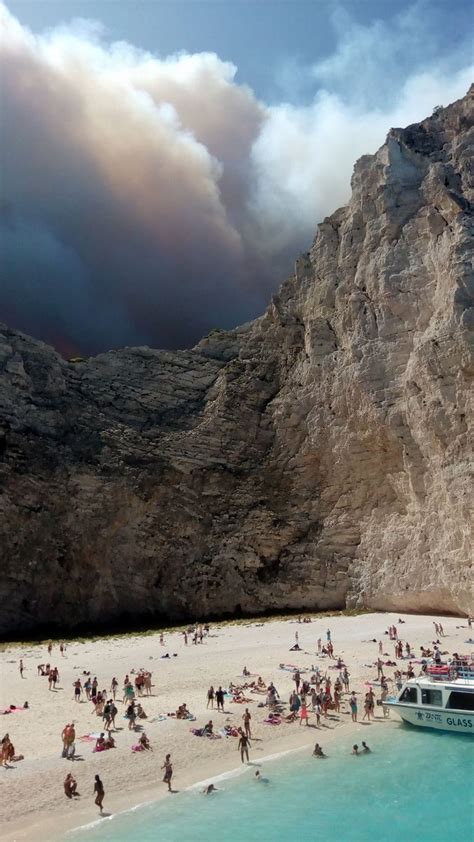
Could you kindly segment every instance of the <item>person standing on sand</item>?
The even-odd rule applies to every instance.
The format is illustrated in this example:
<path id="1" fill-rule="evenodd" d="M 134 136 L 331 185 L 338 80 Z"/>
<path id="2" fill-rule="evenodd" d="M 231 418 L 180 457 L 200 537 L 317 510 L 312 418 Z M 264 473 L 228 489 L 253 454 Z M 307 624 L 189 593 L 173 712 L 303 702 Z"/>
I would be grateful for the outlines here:
<path id="1" fill-rule="evenodd" d="M 165 773 L 162 781 L 168 785 L 168 791 L 170 792 L 172 791 L 171 786 L 171 781 L 173 774 L 171 759 L 171 755 L 167 753 L 164 763 L 161 768 L 165 770 Z"/>
<path id="2" fill-rule="evenodd" d="M 248 738 L 251 738 L 251 727 L 250 723 L 252 718 L 248 708 L 246 708 L 242 718 L 244 723 L 244 725 L 245 733 Z"/>
<path id="3" fill-rule="evenodd" d="M 240 730 L 240 738 L 238 744 L 238 750 L 240 750 L 241 762 L 244 763 L 244 756 L 245 754 L 246 761 L 249 762 L 249 752 L 248 750 L 250 742 L 249 738 Z"/>
<path id="4" fill-rule="evenodd" d="M 113 700 L 115 701 L 118 684 L 118 680 L 115 676 L 112 678 L 111 685 L 111 689 L 110 687 L 113 696 Z"/>
<path id="5" fill-rule="evenodd" d="M 98 806 L 101 814 L 103 813 L 103 801 L 105 796 L 105 792 L 103 784 L 98 774 L 96 774 L 95 777 L 94 792 L 96 796 L 94 803 Z"/>
<path id="6" fill-rule="evenodd" d="M 351 713 L 351 717 L 353 722 L 357 722 L 357 716 L 358 710 L 357 701 L 356 697 L 355 692 L 352 692 L 349 702 Z"/>
<path id="7" fill-rule="evenodd" d="M 213 710 L 214 705 L 214 701 L 215 693 L 213 686 L 211 685 L 207 693 L 207 708 L 209 708 L 209 704 Z"/>
<path id="8" fill-rule="evenodd" d="M 22 659 L 20 659 L 19 666 L 19 670 L 21 678 L 23 679 L 23 674 L 24 668 Z"/>
<path id="9" fill-rule="evenodd" d="M 63 746 L 62 757 L 69 759 L 73 759 L 75 752 L 75 731 L 74 722 L 65 726 L 61 735 L 61 738 L 63 742 Z"/>
<path id="10" fill-rule="evenodd" d="M 307 727 L 309 724 L 308 715 L 308 711 L 307 707 L 306 700 L 304 700 L 301 705 L 300 714 L 300 727 L 304 719 Z"/>
<path id="11" fill-rule="evenodd" d="M 220 685 L 218 689 L 215 693 L 215 696 L 217 704 L 217 711 L 222 710 L 220 711 L 224 712 L 224 697 L 225 695 L 223 690 L 221 686 Z"/>
<path id="12" fill-rule="evenodd" d="M 383 644 L 381 640 L 380 640 L 378 645 L 379 649 L 379 655 L 382 655 L 383 653 Z"/>
<path id="13" fill-rule="evenodd" d="M 321 654 L 322 644 L 321 638 L 318 638 L 317 645 L 318 655 Z"/>
<path id="14" fill-rule="evenodd" d="M 53 645 L 51 639 L 50 641 L 49 639 L 47 649 L 49 657 L 51 654 Z"/>

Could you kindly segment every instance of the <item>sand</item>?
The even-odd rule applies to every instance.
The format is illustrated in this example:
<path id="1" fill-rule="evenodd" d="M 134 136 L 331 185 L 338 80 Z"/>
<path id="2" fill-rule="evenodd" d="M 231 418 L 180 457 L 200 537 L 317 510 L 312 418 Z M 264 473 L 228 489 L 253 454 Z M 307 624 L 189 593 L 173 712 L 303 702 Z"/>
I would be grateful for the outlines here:
<path id="1" fill-rule="evenodd" d="M 55 840 L 69 829 L 89 823 L 99 817 L 92 795 L 95 773 L 99 773 L 105 785 L 105 812 L 114 813 L 162 797 L 171 798 L 162 782 L 161 766 L 166 753 L 171 752 L 174 770 L 173 788 L 179 791 L 201 781 L 241 766 L 236 737 L 211 740 L 194 736 L 189 728 L 202 726 L 212 717 L 216 730 L 226 724 L 241 725 L 245 706 L 226 701 L 224 714 L 206 709 L 207 687 L 246 681 L 241 675 L 244 666 L 268 683 L 272 680 L 285 703 L 293 687 L 292 673 L 279 670 L 279 663 L 295 664 L 308 670 L 317 663 L 323 671 L 334 662 L 315 655 L 318 636 L 325 642 L 327 628 L 331 630 L 335 653 L 347 664 L 359 701 L 359 720 L 362 716 L 366 682 L 377 678 L 378 640 L 382 640 L 390 660 L 394 660 L 394 645 L 384 632 L 400 615 L 387 614 L 367 614 L 358 616 L 324 616 L 306 624 L 291 620 L 214 625 L 202 645 L 184 644 L 181 632 L 165 633 L 164 645 L 160 645 L 159 634 L 67 643 L 65 657 L 61 657 L 57 642 L 49 660 L 45 645 L 11 645 L 2 652 L 0 709 L 29 701 L 29 710 L 3 716 L 2 735 L 8 731 L 17 753 L 26 757 L 9 769 L 0 768 L 2 840 Z M 302 747 L 310 753 L 316 740 L 328 751 L 333 740 L 344 741 L 349 752 L 353 743 L 364 739 L 375 747 L 380 730 L 400 727 L 396 713 L 385 721 L 380 707 L 375 708 L 376 719 L 370 725 L 352 723 L 345 694 L 340 715 L 327 719 L 317 731 L 315 715 L 310 712 L 310 727 L 294 723 L 273 727 L 263 723 L 268 711 L 256 705 L 266 697 L 250 694 L 253 737 L 250 754 L 251 763 L 259 763 L 266 757 Z M 85 669 L 98 677 L 99 687 L 109 689 L 113 675 L 119 680 L 116 749 L 98 754 L 92 752 L 93 744 L 76 740 L 76 758 L 73 762 L 61 757 L 61 732 L 66 723 L 74 721 L 77 736 L 100 731 L 102 722 L 88 701 L 74 702 L 73 682 Z M 140 699 L 149 719 L 143 723 L 154 752 L 133 753 L 130 748 L 139 736 L 128 730 L 128 721 L 123 718 L 122 689 L 125 674 L 143 667 L 153 673 L 153 695 Z M 432 616 L 401 615 L 406 624 L 398 626 L 400 638 L 408 640 L 415 652 L 435 639 Z M 442 618 L 445 635 L 442 650 L 465 652 L 468 632 L 466 619 Z M 174 711 L 183 701 L 196 717 L 196 722 L 167 720 L 151 722 L 158 714 Z M 37 675 L 37 664 L 49 662 L 59 668 L 60 679 L 57 691 L 49 691 L 47 678 Z M 70 770 L 76 778 L 81 797 L 69 802 L 63 791 L 63 780 Z M 290 652 L 297 631 L 302 652 Z M 21 657 L 25 668 L 23 680 L 18 670 Z M 385 674 L 391 678 L 395 668 L 386 666 Z M 339 671 L 329 670 L 333 682 Z M 179 656 L 161 659 L 167 653 Z M 375 684 L 377 698 L 381 689 Z M 245 772 L 252 775 L 254 766 Z"/>

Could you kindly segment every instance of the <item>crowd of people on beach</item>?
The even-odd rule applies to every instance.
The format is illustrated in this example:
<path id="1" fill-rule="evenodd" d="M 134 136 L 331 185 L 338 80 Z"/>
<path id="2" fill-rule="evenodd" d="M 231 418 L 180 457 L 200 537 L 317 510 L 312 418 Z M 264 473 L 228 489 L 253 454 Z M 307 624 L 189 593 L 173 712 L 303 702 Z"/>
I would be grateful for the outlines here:
<path id="1" fill-rule="evenodd" d="M 404 680 L 415 677 L 415 668 L 421 676 L 431 664 L 440 664 L 449 653 L 442 648 L 445 635 L 442 623 L 434 622 L 435 640 L 421 646 L 418 659 L 406 635 L 401 636 L 399 627 L 405 622 L 401 619 L 388 627 L 385 634 L 394 647 L 393 660 L 387 650 L 387 641 L 374 639 L 365 642 L 377 645 L 377 652 L 365 666 L 371 671 L 362 693 L 351 685 L 349 666 L 341 655 L 336 655 L 331 630 L 327 628 L 324 644 L 321 636 L 314 641 L 312 653 L 301 647 L 299 630 L 295 632 L 289 652 L 302 652 L 318 659 L 319 663 L 304 667 L 297 664 L 279 663 L 278 671 L 291 674 L 292 690 L 283 699 L 272 678 L 268 681 L 243 666 L 241 680 L 210 685 L 203 701 L 207 710 L 215 710 L 219 724 L 210 719 L 202 726 L 192 725 L 189 730 L 194 736 L 209 739 L 233 739 L 242 764 L 248 763 L 252 746 L 254 723 L 275 727 L 296 723 L 320 729 L 330 720 L 334 725 L 347 713 L 353 723 L 374 721 L 377 705 L 385 719 L 390 716 L 390 709 L 386 702 L 391 688 L 401 688 Z M 152 671 L 141 668 L 129 670 L 121 684 L 114 675 L 108 683 L 85 670 L 72 683 L 71 714 L 75 705 L 89 703 L 91 715 L 101 719 L 100 730 L 77 736 L 74 718 L 61 731 L 62 748 L 61 757 L 70 761 L 76 760 L 76 742 L 91 743 L 93 754 L 116 749 L 119 738 L 116 719 L 119 714 L 126 719 L 128 730 L 138 733 L 130 749 L 134 753 L 154 753 L 153 743 L 143 729 L 143 723 L 168 719 L 195 722 L 197 718 L 183 701 L 174 711 L 149 716 L 140 700 L 151 700 L 154 688 Z M 52 664 L 54 644 L 50 640 L 47 646 L 48 662 L 37 665 L 37 676 L 47 680 L 48 690 L 56 690 L 60 679 L 58 666 Z M 182 632 L 183 645 L 201 645 L 210 634 L 209 624 L 196 624 Z M 2 739 L 0 765 L 7 767 L 24 758 L 16 753 L 8 732 Z M 63 783 L 64 795 L 71 800 L 79 797 L 78 783 L 72 772 L 68 771 Z M 96 773 L 93 787 L 95 803 L 102 815 L 105 790 L 100 776 Z M 172 791 L 173 765 L 168 752 L 161 766 L 164 784 Z M 371 753 L 363 740 L 361 746 L 354 742 L 351 753 L 356 756 Z M 320 759 L 328 757 L 318 742 L 314 745 L 313 756 Z M 59 643 L 60 657 L 66 657 L 66 644 Z M 18 666 L 23 680 L 25 669 L 22 658 Z M 218 790 L 211 784 L 204 792 L 209 794 Z M 243 705 L 242 712 L 235 716 L 236 705 Z M 299 623 L 312 623 L 310 618 L 299 618 Z M 160 633 L 160 646 L 165 646 L 165 635 Z M 4 714 L 20 709 L 12 705 Z M 387 675 L 387 668 L 394 668 L 393 675 Z M 264 780 L 257 771 L 256 780 Z M 251 712 L 250 705 L 255 703 L 255 711 Z M 22 710 L 29 708 L 26 701 Z"/>

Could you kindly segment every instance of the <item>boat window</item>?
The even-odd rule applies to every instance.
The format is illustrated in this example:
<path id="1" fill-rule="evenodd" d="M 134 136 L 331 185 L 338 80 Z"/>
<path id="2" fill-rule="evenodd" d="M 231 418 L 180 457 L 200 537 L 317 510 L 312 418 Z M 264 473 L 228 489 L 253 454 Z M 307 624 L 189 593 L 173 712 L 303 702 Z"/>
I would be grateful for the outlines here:
<path id="1" fill-rule="evenodd" d="M 469 692 L 453 691 L 450 694 L 446 707 L 450 709 L 456 709 L 461 710 L 474 711 L 474 694 Z"/>
<path id="2" fill-rule="evenodd" d="M 442 691 L 438 689 L 430 689 L 422 688 L 422 704 L 442 706 Z"/>
<path id="3" fill-rule="evenodd" d="M 406 687 L 401 696 L 400 697 L 400 701 L 405 702 L 413 703 L 417 703 L 418 699 L 417 694 L 417 687 Z"/>

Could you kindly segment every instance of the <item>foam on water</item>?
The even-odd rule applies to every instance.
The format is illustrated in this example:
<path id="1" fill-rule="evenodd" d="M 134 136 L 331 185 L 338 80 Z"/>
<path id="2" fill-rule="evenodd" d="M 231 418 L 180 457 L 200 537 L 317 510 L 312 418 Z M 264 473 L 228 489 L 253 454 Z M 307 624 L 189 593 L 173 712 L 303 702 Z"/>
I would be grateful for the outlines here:
<path id="1" fill-rule="evenodd" d="M 94 822 L 68 836 L 69 842 L 136 842 L 206 842 L 217 834 L 220 842 L 283 842 L 296 838 L 323 839 L 327 842 L 363 842 L 371 838 L 394 842 L 416 838 L 418 842 L 444 842 L 472 838 L 474 827 L 472 773 L 474 766 L 474 741 L 469 736 L 402 727 L 382 734 L 379 728 L 367 727 L 365 738 L 374 750 L 372 754 L 359 757 L 350 756 L 350 743 L 333 747 L 330 758 L 318 760 L 300 752 L 269 762 L 261 772 L 271 780 L 268 785 L 253 781 L 255 767 L 249 767 L 246 774 L 233 779 L 229 776 L 211 779 L 221 790 L 210 796 L 202 796 L 195 787 L 162 801 L 120 814 L 110 821 Z M 179 786 L 179 769 L 174 783 Z"/>

